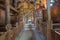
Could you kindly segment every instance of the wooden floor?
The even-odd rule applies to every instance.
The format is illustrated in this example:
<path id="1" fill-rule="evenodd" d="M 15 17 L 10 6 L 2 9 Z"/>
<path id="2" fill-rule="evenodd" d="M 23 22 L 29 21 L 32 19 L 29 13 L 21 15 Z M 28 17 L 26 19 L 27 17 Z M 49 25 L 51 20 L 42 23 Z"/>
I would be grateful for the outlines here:
<path id="1" fill-rule="evenodd" d="M 32 31 L 27 31 L 23 30 L 16 38 L 15 40 L 32 40 Z"/>
<path id="2" fill-rule="evenodd" d="M 41 33 L 36 30 L 31 31 L 23 30 L 16 38 L 15 40 L 46 40 L 45 36 Z"/>
<path id="3" fill-rule="evenodd" d="M 37 40 L 46 40 L 46 38 L 42 33 L 37 30 L 33 30 L 34 35 L 34 39 Z"/>

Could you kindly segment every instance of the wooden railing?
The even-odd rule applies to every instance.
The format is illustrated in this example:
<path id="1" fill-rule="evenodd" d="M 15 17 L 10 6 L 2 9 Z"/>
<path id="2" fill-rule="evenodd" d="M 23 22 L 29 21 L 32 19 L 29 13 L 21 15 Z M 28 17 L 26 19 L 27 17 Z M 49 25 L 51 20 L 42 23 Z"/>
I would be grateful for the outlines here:
<path id="1" fill-rule="evenodd" d="M 15 37 L 21 32 L 23 25 L 22 23 L 21 25 L 19 25 L 15 27 L 13 27 L 15 28 L 7 32 L 6 37 L 5 35 L 5 40 L 15 40 Z"/>

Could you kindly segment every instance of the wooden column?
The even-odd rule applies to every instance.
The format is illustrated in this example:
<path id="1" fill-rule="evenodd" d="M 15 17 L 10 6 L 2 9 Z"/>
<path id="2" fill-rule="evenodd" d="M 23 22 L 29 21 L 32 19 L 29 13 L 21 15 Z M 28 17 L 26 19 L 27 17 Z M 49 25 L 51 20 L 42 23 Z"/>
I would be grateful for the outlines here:
<path id="1" fill-rule="evenodd" d="M 10 0 L 5 0 L 6 5 L 5 3 L 6 11 L 6 20 L 7 24 L 10 24 Z"/>
<path id="2" fill-rule="evenodd" d="M 50 0 L 47 0 L 47 8 L 48 16 L 47 27 L 47 40 L 51 40 L 51 19 L 50 8 Z"/>

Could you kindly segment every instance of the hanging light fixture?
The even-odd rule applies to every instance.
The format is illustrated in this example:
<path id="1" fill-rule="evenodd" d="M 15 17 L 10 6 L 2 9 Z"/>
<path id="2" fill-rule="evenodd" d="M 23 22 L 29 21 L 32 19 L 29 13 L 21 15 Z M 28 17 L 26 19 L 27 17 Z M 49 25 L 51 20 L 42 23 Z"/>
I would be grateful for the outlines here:
<path id="1" fill-rule="evenodd" d="M 24 9 L 28 9 L 28 3 L 26 2 L 24 2 Z"/>

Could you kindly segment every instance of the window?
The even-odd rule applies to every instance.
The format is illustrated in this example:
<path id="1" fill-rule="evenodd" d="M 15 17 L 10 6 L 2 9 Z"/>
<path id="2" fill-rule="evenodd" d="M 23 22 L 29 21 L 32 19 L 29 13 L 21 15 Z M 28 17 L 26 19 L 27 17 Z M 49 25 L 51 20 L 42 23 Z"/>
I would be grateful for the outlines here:
<path id="1" fill-rule="evenodd" d="M 53 6 L 55 2 L 54 0 L 51 0 L 50 5 L 51 6 Z"/>

